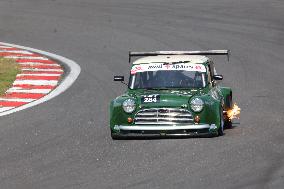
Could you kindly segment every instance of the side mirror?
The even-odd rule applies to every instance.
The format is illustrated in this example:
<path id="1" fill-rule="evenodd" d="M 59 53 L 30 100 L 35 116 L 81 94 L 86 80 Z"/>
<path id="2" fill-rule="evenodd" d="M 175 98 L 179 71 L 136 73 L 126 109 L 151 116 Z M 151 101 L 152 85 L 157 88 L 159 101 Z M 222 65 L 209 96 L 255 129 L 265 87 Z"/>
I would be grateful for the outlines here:
<path id="1" fill-rule="evenodd" d="M 114 81 L 119 81 L 123 82 L 124 80 L 124 76 L 114 76 Z"/>
<path id="2" fill-rule="evenodd" d="M 215 80 L 223 80 L 223 75 L 214 75 L 213 78 Z"/>

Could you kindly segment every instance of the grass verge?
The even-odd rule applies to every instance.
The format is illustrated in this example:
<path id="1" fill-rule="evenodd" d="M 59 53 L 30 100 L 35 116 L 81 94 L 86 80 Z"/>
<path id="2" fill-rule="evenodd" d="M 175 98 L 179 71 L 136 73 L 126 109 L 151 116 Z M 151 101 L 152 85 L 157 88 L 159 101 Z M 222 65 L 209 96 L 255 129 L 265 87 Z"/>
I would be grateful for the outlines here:
<path id="1" fill-rule="evenodd" d="M 0 96 L 4 94 L 8 88 L 9 89 L 12 85 L 13 81 L 16 79 L 16 75 L 21 72 L 20 66 L 15 62 L 16 61 L 12 59 L 8 59 L 6 58 L 0 57 Z"/>

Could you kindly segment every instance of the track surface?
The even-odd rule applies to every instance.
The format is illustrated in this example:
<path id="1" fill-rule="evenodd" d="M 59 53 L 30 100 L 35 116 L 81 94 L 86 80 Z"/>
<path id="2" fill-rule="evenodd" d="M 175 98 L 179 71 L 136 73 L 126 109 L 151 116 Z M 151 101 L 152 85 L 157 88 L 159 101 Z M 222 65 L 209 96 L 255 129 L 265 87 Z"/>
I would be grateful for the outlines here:
<path id="1" fill-rule="evenodd" d="M 23 189 L 102 188 L 284 188 L 284 150 L 283 99 L 284 91 L 283 87 L 284 57 L 283 53 L 284 41 L 284 2 L 279 0 L 263 1 L 251 0 L 246 1 L 224 0 L 198 0 L 192 1 L 142 0 L 76 0 L 9 0 L 0 2 L 0 40 L 45 50 L 62 55 L 74 60 L 80 64 L 82 71 L 77 81 L 69 90 L 52 100 L 36 107 L 0 118 L 0 183 L 1 189 L 19 188 Z M 235 100 L 242 109 L 240 124 L 235 124 L 234 129 L 226 130 L 225 137 L 183 139 L 114 141 L 110 140 L 108 124 L 108 105 L 110 100 L 124 91 L 124 86 L 118 83 L 114 85 L 112 78 L 114 74 L 127 74 L 129 70 L 127 50 L 189 50 L 218 49 L 229 48 L 233 51 L 231 61 L 228 65 L 225 58 L 216 58 L 218 72 L 224 75 L 223 84 L 233 88 Z"/>

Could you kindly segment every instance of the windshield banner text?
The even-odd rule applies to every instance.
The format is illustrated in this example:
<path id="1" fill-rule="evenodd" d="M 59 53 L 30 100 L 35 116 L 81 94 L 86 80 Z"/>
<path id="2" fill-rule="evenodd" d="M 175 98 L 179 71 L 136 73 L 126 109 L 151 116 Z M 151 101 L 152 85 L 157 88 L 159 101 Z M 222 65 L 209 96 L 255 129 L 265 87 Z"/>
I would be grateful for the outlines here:
<path id="1" fill-rule="evenodd" d="M 200 64 L 181 63 L 174 64 L 156 63 L 153 63 L 149 64 L 144 64 L 134 65 L 131 70 L 131 74 L 135 74 L 138 72 L 155 71 L 164 70 L 180 70 L 191 71 L 206 72 L 206 69 L 204 65 Z"/>

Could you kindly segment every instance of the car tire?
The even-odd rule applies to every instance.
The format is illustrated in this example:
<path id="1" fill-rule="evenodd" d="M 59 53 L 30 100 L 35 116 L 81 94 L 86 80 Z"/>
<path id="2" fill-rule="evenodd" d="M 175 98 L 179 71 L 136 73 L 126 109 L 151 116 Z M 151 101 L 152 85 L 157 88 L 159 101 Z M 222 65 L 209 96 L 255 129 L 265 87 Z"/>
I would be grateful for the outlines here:
<path id="1" fill-rule="evenodd" d="M 228 129 L 232 128 L 232 121 L 228 118 L 227 117 L 225 121 L 224 119 L 224 128 Z M 232 109 L 233 105 L 232 100 L 232 94 L 228 96 L 227 97 L 229 103 L 228 104 L 228 109 Z"/>
<path id="2" fill-rule="evenodd" d="M 227 106 L 228 104 L 228 109 L 231 109 L 233 106 L 232 95 L 228 95 L 227 98 L 228 103 Z"/>
<path id="3" fill-rule="evenodd" d="M 224 128 L 227 129 L 231 129 L 232 127 L 232 121 L 230 120 L 226 120 L 224 123 Z"/>

